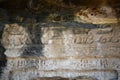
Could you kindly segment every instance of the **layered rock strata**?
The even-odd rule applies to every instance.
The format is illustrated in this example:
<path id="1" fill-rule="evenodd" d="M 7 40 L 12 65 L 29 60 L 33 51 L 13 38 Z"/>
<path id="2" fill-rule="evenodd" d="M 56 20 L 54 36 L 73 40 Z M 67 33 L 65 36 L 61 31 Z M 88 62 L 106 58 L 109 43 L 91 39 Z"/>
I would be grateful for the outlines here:
<path id="1" fill-rule="evenodd" d="M 79 24 L 75 22 L 71 23 L 69 22 L 66 22 L 62 23 L 46 23 L 30 25 L 31 24 L 25 25 L 27 24 L 9 24 L 5 26 L 2 38 L 2 44 L 5 48 L 6 49 L 5 53 L 7 57 L 7 66 L 4 68 L 1 80 L 26 80 L 39 79 L 39 77 L 50 77 L 59 76 L 65 78 L 70 78 L 72 79 L 76 77 L 81 76 L 79 77 L 86 76 L 90 80 L 89 76 L 90 77 L 96 80 L 119 80 L 120 78 L 120 47 L 120 37 L 119 32 L 120 34 L 120 29 L 118 24 L 103 25 L 83 24 L 84 23 Z M 78 79 L 81 80 L 86 80 L 88 79 Z M 91 25 L 92 27 L 89 26 Z"/>

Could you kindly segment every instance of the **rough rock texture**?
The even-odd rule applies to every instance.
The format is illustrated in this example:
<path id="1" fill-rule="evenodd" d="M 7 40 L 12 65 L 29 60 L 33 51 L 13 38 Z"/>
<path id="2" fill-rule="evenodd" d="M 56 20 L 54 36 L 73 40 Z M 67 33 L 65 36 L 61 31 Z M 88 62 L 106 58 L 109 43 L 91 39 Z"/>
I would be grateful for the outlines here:
<path id="1" fill-rule="evenodd" d="M 87 24 L 72 22 L 65 22 L 61 23 L 45 23 L 30 25 L 32 24 L 9 24 L 5 26 L 2 38 L 2 44 L 5 48 L 6 49 L 5 53 L 7 57 L 7 64 L 3 71 L 3 73 L 1 77 L 1 80 L 26 80 L 37 79 L 43 77 L 54 77 L 59 76 L 65 78 L 70 78 L 70 80 L 77 77 L 83 77 L 83 79 L 80 78 L 78 79 L 73 79 L 76 80 L 119 80 L 120 78 L 120 47 L 120 28 L 118 24 L 101 25 Z M 14 50 L 19 50 L 19 52 L 14 52 Z M 84 79 L 83 75 L 84 76 L 88 79 Z M 43 80 L 45 79 L 41 79 L 39 80 Z"/>
<path id="2" fill-rule="evenodd" d="M 81 77 L 71 78 L 67 78 L 55 77 L 45 77 L 43 78 L 32 79 L 35 80 L 97 80 L 90 77 Z"/>
<path id="3" fill-rule="evenodd" d="M 77 10 L 77 12 L 75 14 L 76 18 L 75 16 L 75 21 L 87 23 L 100 24 L 116 23 L 118 23 L 117 14 L 114 8 L 113 8 L 109 6 L 102 6 L 98 8 L 95 7 L 91 8 L 87 7 Z"/>
<path id="4" fill-rule="evenodd" d="M 0 0 L 0 80 L 120 80 L 120 24 L 119 26 L 120 18 L 120 0 Z"/>
<path id="5" fill-rule="evenodd" d="M 23 27 L 19 26 L 16 24 L 12 24 L 10 25 L 6 24 L 4 30 L 2 37 L 2 41 L 1 41 L 5 49 L 6 49 L 5 54 L 6 55 L 9 57 L 16 57 L 20 56 L 23 52 L 19 51 L 23 48 L 21 47 L 25 47 L 27 43 L 28 45 L 30 42 L 29 37 L 27 31 L 25 31 L 25 29 Z"/>

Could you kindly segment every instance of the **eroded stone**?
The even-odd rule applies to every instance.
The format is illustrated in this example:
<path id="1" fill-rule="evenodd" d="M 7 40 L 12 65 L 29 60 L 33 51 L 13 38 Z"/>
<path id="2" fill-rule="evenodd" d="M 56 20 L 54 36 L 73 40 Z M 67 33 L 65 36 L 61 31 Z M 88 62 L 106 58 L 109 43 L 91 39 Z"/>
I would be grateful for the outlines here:
<path id="1" fill-rule="evenodd" d="M 26 46 L 26 44 L 30 43 L 30 41 L 27 31 L 26 32 L 25 28 L 22 28 L 24 27 L 17 25 L 19 24 L 9 24 L 11 25 L 6 24 L 4 29 L 2 37 L 2 42 L 1 40 L 2 44 L 6 50 L 5 55 L 9 57 L 17 57 L 21 55 L 23 53 L 19 52 L 22 47 Z"/>
<path id="2" fill-rule="evenodd" d="M 100 7 L 86 8 L 81 9 L 77 10 L 77 12 L 75 14 L 76 18 L 75 16 L 75 21 L 86 23 L 101 24 L 107 24 L 114 23 L 118 23 L 118 21 L 116 17 L 117 13 L 116 15 L 116 12 L 112 7 L 108 6 L 100 6 Z"/>
<path id="3" fill-rule="evenodd" d="M 7 56 L 7 65 L 3 71 L 3 74 L 1 80 L 10 80 L 8 79 L 17 80 L 26 80 L 35 79 L 41 77 L 48 77 L 59 76 L 64 78 L 64 77 L 73 79 L 74 78 L 77 80 L 84 80 L 84 77 L 80 78 L 75 78 L 78 76 L 85 76 L 88 78 L 89 76 L 92 77 L 87 80 L 94 78 L 98 80 L 108 80 L 112 79 L 114 80 L 118 80 L 120 67 L 120 58 L 119 60 L 120 54 L 119 55 L 120 49 L 120 47 L 119 42 L 120 44 L 119 26 L 117 27 L 113 26 L 115 27 L 110 26 L 101 28 L 83 28 L 84 26 L 81 29 L 80 25 L 76 28 L 72 25 L 74 27 L 68 27 L 64 26 L 70 24 L 68 23 L 67 23 L 61 27 L 60 23 L 56 25 L 51 23 L 48 28 L 47 23 L 43 26 L 39 24 L 38 25 L 33 27 L 29 26 L 24 26 L 9 24 L 11 25 L 6 25 L 2 38 L 2 43 L 3 45 L 6 49 L 5 53 Z M 21 39 L 21 41 L 18 40 Z M 18 27 L 13 27 L 16 26 Z M 42 55 L 37 55 L 40 54 Z"/>

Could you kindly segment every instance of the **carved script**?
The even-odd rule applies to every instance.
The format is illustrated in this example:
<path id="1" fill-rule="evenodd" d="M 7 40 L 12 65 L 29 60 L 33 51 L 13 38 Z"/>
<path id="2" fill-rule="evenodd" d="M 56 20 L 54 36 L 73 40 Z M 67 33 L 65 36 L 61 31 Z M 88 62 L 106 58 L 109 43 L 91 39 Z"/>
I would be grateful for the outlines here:
<path id="1" fill-rule="evenodd" d="M 74 43 L 81 44 L 90 44 L 94 42 L 93 36 L 89 35 L 85 36 L 81 36 L 75 37 L 74 42 Z"/>
<path id="2" fill-rule="evenodd" d="M 79 44 L 91 44 L 97 41 L 97 42 L 102 43 L 109 43 L 107 42 L 114 43 L 119 43 L 120 41 L 120 37 L 118 36 L 119 37 L 115 36 L 110 36 L 104 35 L 100 37 L 99 36 L 97 40 L 96 41 L 95 36 L 91 35 L 86 35 L 84 36 L 79 36 L 75 37 L 74 42 L 74 43 Z M 97 36 L 97 35 L 96 34 L 96 36 Z"/>
<path id="3" fill-rule="evenodd" d="M 110 36 L 101 36 L 99 40 L 100 43 L 104 43 L 108 42 L 115 43 L 119 43 L 120 41 L 120 37 Z"/>

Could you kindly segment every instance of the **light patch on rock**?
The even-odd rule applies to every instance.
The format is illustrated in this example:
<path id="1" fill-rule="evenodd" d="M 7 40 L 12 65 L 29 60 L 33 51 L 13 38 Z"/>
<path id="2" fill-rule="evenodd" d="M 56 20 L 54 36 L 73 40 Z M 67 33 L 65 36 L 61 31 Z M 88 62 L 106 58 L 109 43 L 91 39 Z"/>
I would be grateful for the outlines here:
<path id="1" fill-rule="evenodd" d="M 26 29 L 21 26 L 17 24 L 6 24 L 4 30 L 2 37 L 2 41 L 1 41 L 3 46 L 4 46 L 6 50 L 5 55 L 8 57 L 17 57 L 21 55 L 23 53 L 20 53 L 20 50 L 21 48 L 26 46 L 26 44 L 30 43 L 29 35 L 28 34 L 26 30 L 24 30 Z"/>
<path id="2" fill-rule="evenodd" d="M 75 12 L 75 16 L 74 20 L 80 22 L 86 23 L 101 24 L 117 23 L 118 23 L 118 21 L 116 17 L 116 13 L 114 9 L 112 7 L 106 6 L 100 6 L 102 7 L 94 8 L 96 7 L 92 8 L 85 8 L 79 9 L 79 10 Z"/>

